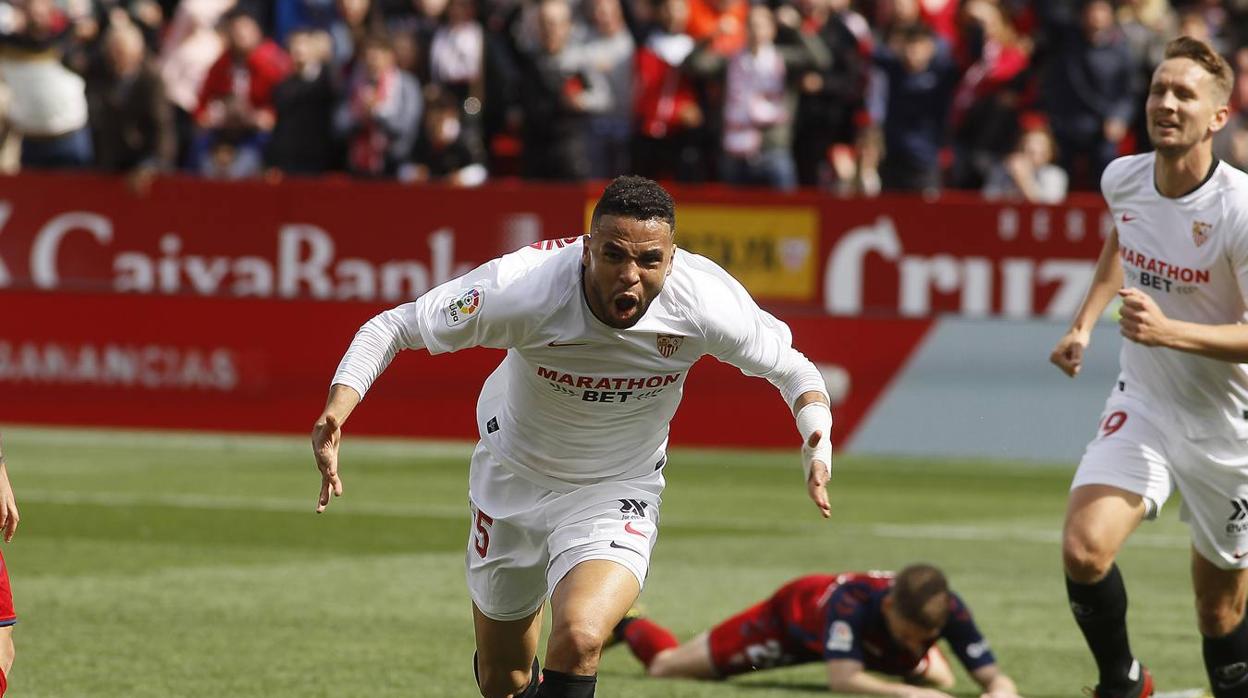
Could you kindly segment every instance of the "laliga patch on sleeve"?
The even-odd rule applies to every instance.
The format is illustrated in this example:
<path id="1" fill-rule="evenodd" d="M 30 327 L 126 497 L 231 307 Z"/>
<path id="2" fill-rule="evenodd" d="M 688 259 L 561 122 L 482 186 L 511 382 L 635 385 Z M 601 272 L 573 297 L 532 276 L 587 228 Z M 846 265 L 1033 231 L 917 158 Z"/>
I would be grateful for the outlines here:
<path id="1" fill-rule="evenodd" d="M 980 659 L 989 649 L 986 639 L 981 641 L 974 643 L 968 645 L 966 651 L 968 657 L 972 659 Z"/>
<path id="2" fill-rule="evenodd" d="M 846 621 L 838 620 L 831 625 L 828 635 L 826 650 L 831 651 L 847 652 L 852 649 L 853 637 L 853 630 Z"/>
<path id="3" fill-rule="evenodd" d="M 451 300 L 443 309 L 443 314 L 448 327 L 454 327 L 473 319 L 479 312 L 483 302 L 483 291 L 477 287 L 472 287 L 459 296 Z"/>

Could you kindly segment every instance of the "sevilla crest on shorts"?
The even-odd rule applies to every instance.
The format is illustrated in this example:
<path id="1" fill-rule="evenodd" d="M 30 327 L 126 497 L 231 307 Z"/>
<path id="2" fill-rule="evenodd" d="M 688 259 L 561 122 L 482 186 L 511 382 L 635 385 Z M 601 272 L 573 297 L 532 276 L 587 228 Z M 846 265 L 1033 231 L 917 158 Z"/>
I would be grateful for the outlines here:
<path id="1" fill-rule="evenodd" d="M 1192 225 L 1192 237 L 1196 247 L 1200 247 L 1207 241 L 1212 228 L 1211 224 L 1198 221 L 1194 221 Z"/>
<path id="2" fill-rule="evenodd" d="M 660 354 L 665 358 L 670 358 L 679 348 L 683 341 L 684 337 L 679 335 L 663 334 L 657 334 L 657 348 Z"/>

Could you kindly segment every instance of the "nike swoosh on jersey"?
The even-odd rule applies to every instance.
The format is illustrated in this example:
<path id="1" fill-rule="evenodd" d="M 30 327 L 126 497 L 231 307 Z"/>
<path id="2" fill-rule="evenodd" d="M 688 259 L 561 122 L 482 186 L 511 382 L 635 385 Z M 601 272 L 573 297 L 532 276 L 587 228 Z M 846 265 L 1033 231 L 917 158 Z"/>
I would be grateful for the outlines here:
<path id="1" fill-rule="evenodd" d="M 552 341 L 547 344 L 548 347 L 567 347 L 586 346 L 589 344 L 585 342 L 566 342 Z"/>
<path id="2" fill-rule="evenodd" d="M 636 554 L 642 557 L 646 556 L 640 551 L 630 546 L 620 544 L 614 540 L 610 542 L 610 547 L 614 548 L 627 550 Z"/>
<path id="3" fill-rule="evenodd" d="M 1132 216 L 1126 212 L 1122 216 L 1122 222 L 1129 222 L 1139 219 L 1135 216 Z"/>

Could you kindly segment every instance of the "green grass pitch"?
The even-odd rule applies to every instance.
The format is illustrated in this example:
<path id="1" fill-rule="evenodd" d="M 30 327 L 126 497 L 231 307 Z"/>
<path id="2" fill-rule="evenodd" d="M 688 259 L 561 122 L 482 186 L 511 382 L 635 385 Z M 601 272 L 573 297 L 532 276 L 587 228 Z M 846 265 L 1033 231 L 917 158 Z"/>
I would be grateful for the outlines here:
<path id="1" fill-rule="evenodd" d="M 346 438 L 341 459 L 346 493 L 323 516 L 312 513 L 319 482 L 305 439 L 14 428 L 5 431 L 6 454 L 23 518 L 17 539 L 5 548 L 20 618 L 11 693 L 15 698 L 221 696 L 473 696 L 471 615 L 461 568 L 467 534 L 466 475 L 469 446 Z M 794 454 L 680 450 L 671 453 L 660 537 L 642 602 L 650 615 L 684 638 L 764 597 L 788 578 L 811 572 L 895 568 L 920 559 L 941 565 L 972 608 L 1002 663 L 1028 697 L 1069 698 L 1094 681 L 1093 666 L 1065 604 L 1057 539 L 1071 468 L 1000 462 L 937 462 L 839 457 L 832 485 L 833 519 L 822 521 L 806 496 Z M 1166 693 L 1204 685 L 1188 576 L 1188 539 L 1172 501 L 1158 522 L 1144 525 L 1121 558 L 1131 600 L 1132 644 Z M 821 693 L 822 673 L 818 665 L 767 672 L 721 684 L 649 681 L 624 648 L 608 651 L 601 669 L 598 696 L 790 696 Z M 957 696 L 977 696 L 963 674 Z"/>

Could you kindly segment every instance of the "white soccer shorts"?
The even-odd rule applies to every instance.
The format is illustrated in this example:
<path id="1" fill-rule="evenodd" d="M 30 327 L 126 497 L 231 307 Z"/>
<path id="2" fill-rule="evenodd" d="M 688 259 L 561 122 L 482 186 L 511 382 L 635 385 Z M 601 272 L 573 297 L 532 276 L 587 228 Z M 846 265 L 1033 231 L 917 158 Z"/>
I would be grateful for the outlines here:
<path id="1" fill-rule="evenodd" d="M 1151 504 L 1150 518 L 1155 517 L 1176 486 L 1184 499 L 1179 518 L 1189 525 L 1193 547 L 1219 569 L 1248 569 L 1248 443 L 1228 435 L 1192 440 L 1184 434 L 1178 420 L 1167 416 L 1168 407 L 1157 407 L 1117 391 L 1108 401 L 1099 421 L 1097 435 L 1088 445 L 1072 483 L 1072 488 L 1094 484 L 1110 485 L 1142 496 Z"/>
<path id="2" fill-rule="evenodd" d="M 647 576 L 651 552 L 657 538 L 661 493 L 665 484 L 661 469 L 641 478 L 583 486 L 567 493 L 551 491 L 518 476 L 499 463 L 486 447 L 479 443 L 472 457 L 469 480 L 470 526 L 466 557 L 466 573 L 471 598 L 484 615 L 499 621 L 522 619 L 539 609 L 562 578 L 579 562 L 598 559 L 614 561 L 632 572 L 642 587 Z"/>

